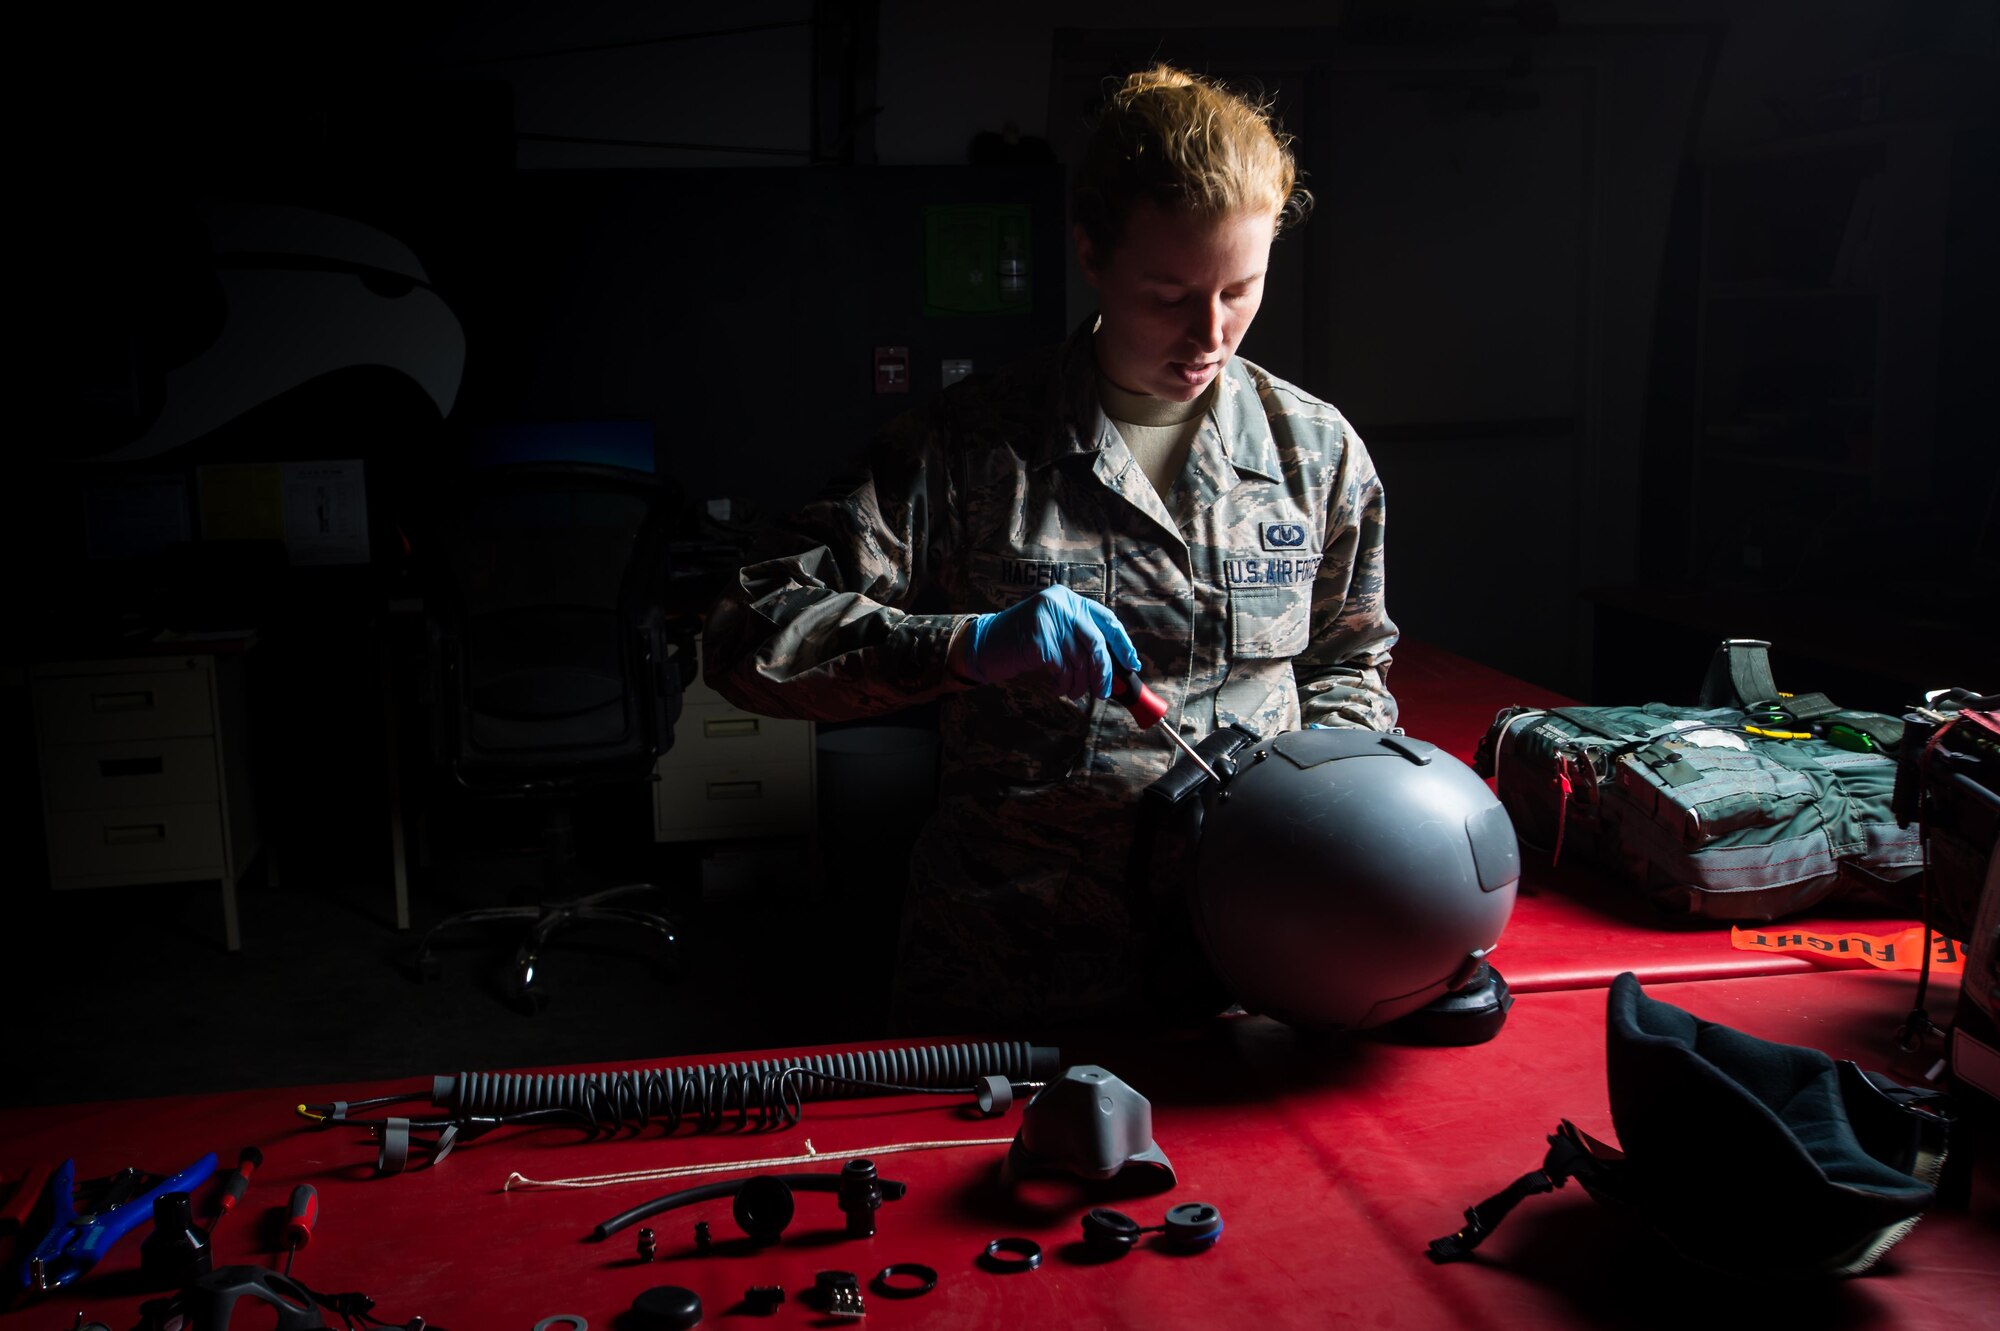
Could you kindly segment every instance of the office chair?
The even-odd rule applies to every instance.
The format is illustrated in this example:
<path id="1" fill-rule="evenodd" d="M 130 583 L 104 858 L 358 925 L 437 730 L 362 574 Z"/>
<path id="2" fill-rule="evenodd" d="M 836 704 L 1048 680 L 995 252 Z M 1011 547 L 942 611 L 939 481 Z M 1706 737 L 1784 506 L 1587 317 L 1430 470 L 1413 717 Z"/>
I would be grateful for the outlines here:
<path id="1" fill-rule="evenodd" d="M 659 483 L 649 474 L 608 466 L 568 462 L 517 464 L 471 473 L 441 518 L 424 565 L 433 755 L 458 788 L 474 797 L 543 805 L 543 897 L 537 904 L 460 911 L 430 928 L 420 944 L 417 963 L 421 977 L 439 973 L 432 946 L 441 935 L 469 926 L 527 922 L 508 983 L 510 998 L 530 1013 L 547 1005 L 540 958 L 556 934 L 576 926 L 603 924 L 645 931 L 659 942 L 670 972 L 678 962 L 674 925 L 664 916 L 619 903 L 658 890 L 643 881 L 573 896 L 575 860 L 571 806 L 580 792 L 605 782 L 646 780 L 671 741 L 683 689 L 695 672 L 693 629 L 673 626 L 659 606 L 666 556 Z"/>

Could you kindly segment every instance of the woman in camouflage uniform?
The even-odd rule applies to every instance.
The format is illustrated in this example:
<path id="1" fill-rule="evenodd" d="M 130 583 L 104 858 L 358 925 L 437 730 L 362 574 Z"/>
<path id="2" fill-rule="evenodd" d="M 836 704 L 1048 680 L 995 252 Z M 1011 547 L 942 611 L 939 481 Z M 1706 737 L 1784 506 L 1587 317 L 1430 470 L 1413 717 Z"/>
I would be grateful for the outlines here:
<path id="1" fill-rule="evenodd" d="M 896 977 L 899 1025 L 932 1029 L 1124 1020 L 1162 1010 L 1144 980 L 1158 925 L 1127 877 L 1141 790 L 1171 766 L 1177 750 L 1109 700 L 1112 662 L 1136 665 L 1190 741 L 1237 722 L 1266 735 L 1312 723 L 1390 729 L 1398 712 L 1384 681 L 1396 632 L 1383 607 L 1383 491 L 1362 442 L 1335 408 L 1233 355 L 1259 307 L 1272 240 L 1310 207 L 1287 147 L 1262 108 L 1211 82 L 1162 66 L 1130 77 L 1110 100 L 1074 185 L 1076 247 L 1101 309 L 1063 345 L 994 376 L 964 380 L 892 425 L 872 446 L 867 475 L 846 495 L 810 504 L 783 529 L 789 554 L 745 567 L 707 620 L 705 674 L 739 706 L 776 716 L 847 720 L 942 698 L 943 773 L 939 805 L 914 854 Z M 931 588 L 951 613 L 911 614 L 907 607 Z"/>

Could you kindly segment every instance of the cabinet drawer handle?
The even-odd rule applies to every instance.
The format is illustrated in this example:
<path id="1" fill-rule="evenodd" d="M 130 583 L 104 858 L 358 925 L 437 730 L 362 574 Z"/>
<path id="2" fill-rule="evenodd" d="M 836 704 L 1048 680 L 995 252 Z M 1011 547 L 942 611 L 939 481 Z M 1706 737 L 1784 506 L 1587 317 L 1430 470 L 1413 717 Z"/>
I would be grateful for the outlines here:
<path id="1" fill-rule="evenodd" d="M 154 695 L 151 689 L 111 693 L 92 693 L 91 698 L 92 711 L 100 713 L 150 710 L 154 704 Z"/>
<path id="2" fill-rule="evenodd" d="M 711 800 L 752 799 L 761 797 L 762 784 L 760 780 L 748 781 L 707 782 L 707 797 Z"/>
<path id="3" fill-rule="evenodd" d="M 104 842 L 108 845 L 131 845 L 164 842 L 167 838 L 167 826 L 163 823 L 117 826 L 105 826 L 104 831 Z"/>
<path id="4" fill-rule="evenodd" d="M 100 775 L 108 778 L 160 775 L 164 772 L 164 757 L 155 755 L 150 757 L 115 759 L 103 759 L 99 761 Z"/>
<path id="5" fill-rule="evenodd" d="M 703 721 L 703 738 L 738 737 L 754 736 L 759 733 L 760 725 L 758 718 L 748 717 L 736 718 L 710 719 Z"/>

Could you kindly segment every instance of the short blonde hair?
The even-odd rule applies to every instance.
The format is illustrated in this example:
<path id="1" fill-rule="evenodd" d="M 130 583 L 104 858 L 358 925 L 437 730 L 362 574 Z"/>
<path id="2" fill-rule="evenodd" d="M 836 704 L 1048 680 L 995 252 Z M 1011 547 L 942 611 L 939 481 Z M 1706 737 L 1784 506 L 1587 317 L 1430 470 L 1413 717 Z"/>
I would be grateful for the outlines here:
<path id="1" fill-rule="evenodd" d="M 1162 64 L 1128 76 L 1106 101 L 1072 188 L 1073 215 L 1100 254 L 1108 255 L 1120 240 L 1132 209 L 1143 200 L 1172 212 L 1212 218 L 1269 210 L 1276 214 L 1278 230 L 1303 220 L 1313 204 L 1311 194 L 1297 184 L 1297 169 L 1288 137 L 1272 121 L 1269 102 L 1254 101 L 1218 82 Z"/>

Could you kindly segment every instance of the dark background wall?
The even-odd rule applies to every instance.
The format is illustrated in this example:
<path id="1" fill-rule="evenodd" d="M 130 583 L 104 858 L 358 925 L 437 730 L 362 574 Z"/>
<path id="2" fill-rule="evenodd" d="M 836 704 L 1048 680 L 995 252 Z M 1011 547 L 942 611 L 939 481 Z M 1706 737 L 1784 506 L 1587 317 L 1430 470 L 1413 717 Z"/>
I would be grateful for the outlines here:
<path id="1" fill-rule="evenodd" d="M 299 803 L 360 797 L 377 765 L 351 681 L 370 649 L 359 632 L 397 571 L 399 524 L 420 521 L 427 487 L 448 482 L 470 423 L 515 419 L 642 419 L 655 426 L 662 478 L 692 507 L 714 497 L 773 513 L 810 495 L 889 413 L 915 400 L 873 392 L 872 348 L 909 345 L 916 396 L 932 389 L 946 356 L 992 364 L 1059 336 L 1090 307 L 1067 250 L 1062 181 L 1105 80 L 1156 57 L 1262 87 L 1293 134 L 1317 212 L 1277 247 L 1270 297 L 1243 353 L 1342 406 L 1367 438 L 1389 487 L 1392 613 L 1408 633 L 1580 696 L 1638 686 L 1648 630 L 1627 628 L 1607 654 L 1600 588 L 1694 582 L 1778 597 L 1747 552 L 1712 568 L 1693 547 L 1699 506 L 1730 481 L 1696 469 L 1704 186 L 1715 168 L 1795 134 L 1834 81 L 1897 59 L 1944 72 L 1995 57 L 1992 4 L 1790 0 L 1486 5 L 1463 1 L 1234 4 L 1126 3 L 983 6 L 773 0 L 729 7 L 469 3 L 121 19 L 45 16 L 28 30 L 44 78 L 34 120 L 36 265 L 53 296 L 30 347 L 34 432 L 15 435 L 8 576 L 30 644 L 151 621 L 246 618 L 264 629 L 290 710 L 270 741 L 323 754 Z M 273 569 L 215 549 L 111 563 L 83 558 L 79 492 L 91 459 L 142 431 L 164 375 L 202 352 L 222 319 L 201 226 L 203 198 L 303 205 L 372 224 L 408 245 L 465 328 L 465 380 L 448 419 L 396 371 L 364 367 L 319 379 L 145 465 L 172 472 L 218 461 L 363 457 L 377 557 L 361 568 Z M 1874 467 L 1834 529 L 1856 591 L 1856 638 L 1900 634 L 1897 589 L 1989 584 L 1995 567 L 1993 434 L 1979 392 L 1991 377 L 1991 119 L 1954 92 L 1927 119 L 1956 119 L 1949 190 L 1922 204 L 1938 248 L 1932 416 L 1921 456 Z M 920 294 L 923 204 L 1020 201 L 1034 209 L 1034 313 L 977 318 L 925 315 Z M 1980 601 L 1960 594 L 1934 609 L 1959 664 Z M 1733 486 L 1774 512 L 1819 502 L 1761 479 Z"/>

